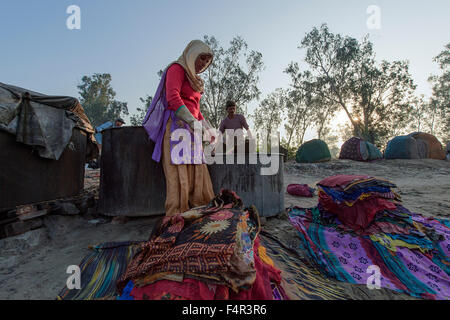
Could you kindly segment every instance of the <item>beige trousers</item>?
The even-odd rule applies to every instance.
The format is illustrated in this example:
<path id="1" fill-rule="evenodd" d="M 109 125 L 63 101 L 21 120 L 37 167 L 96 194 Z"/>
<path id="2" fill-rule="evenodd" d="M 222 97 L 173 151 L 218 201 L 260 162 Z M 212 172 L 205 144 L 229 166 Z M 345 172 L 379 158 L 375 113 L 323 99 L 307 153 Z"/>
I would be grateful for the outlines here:
<path id="1" fill-rule="evenodd" d="M 166 128 L 163 140 L 162 161 L 163 168 L 166 180 L 166 203 L 165 201 L 166 216 L 170 216 L 187 211 L 191 208 L 208 204 L 214 197 L 214 193 L 210 176 L 206 164 L 173 165 L 171 162 L 170 149 L 170 132 L 171 120 L 169 117 Z"/>

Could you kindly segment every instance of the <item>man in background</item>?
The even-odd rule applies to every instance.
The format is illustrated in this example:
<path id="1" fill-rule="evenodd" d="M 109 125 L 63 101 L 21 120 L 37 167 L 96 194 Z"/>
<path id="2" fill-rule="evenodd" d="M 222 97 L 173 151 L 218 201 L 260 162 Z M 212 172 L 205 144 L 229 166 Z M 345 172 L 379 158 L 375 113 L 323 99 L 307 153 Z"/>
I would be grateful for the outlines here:
<path id="1" fill-rule="evenodd" d="M 248 138 L 252 138 L 252 135 L 246 120 L 245 116 L 241 114 L 236 114 L 236 102 L 229 100 L 226 104 L 226 110 L 228 114 L 226 118 L 223 119 L 220 125 L 219 130 L 223 135 L 225 132 L 225 130 L 230 129 L 234 130 L 241 129 L 246 129 Z M 242 135 L 236 135 L 240 138 L 235 138 L 235 142 L 234 145 L 236 146 L 239 142 L 244 140 Z M 224 143 L 226 140 L 224 136 Z M 247 144 L 247 140 L 245 143 Z M 236 148 L 233 149 L 237 150 Z"/>
<path id="2" fill-rule="evenodd" d="M 126 122 L 121 118 L 117 118 L 114 123 L 111 121 L 109 121 L 95 128 L 96 132 L 95 137 L 99 145 L 100 149 L 101 149 L 102 140 L 102 136 L 101 132 L 106 129 L 118 127 L 121 127 Z"/>
<path id="3" fill-rule="evenodd" d="M 244 127 L 247 131 L 247 133 L 251 138 L 251 133 L 249 129 L 249 127 L 245 118 L 244 115 L 240 114 L 236 114 L 236 104 L 235 102 L 230 100 L 231 101 L 227 101 L 226 106 L 226 110 L 228 114 L 228 116 L 222 120 L 221 124 L 220 125 L 219 129 L 224 135 L 225 130 L 228 129 L 234 129 L 232 130 L 240 129 L 244 129 Z"/>

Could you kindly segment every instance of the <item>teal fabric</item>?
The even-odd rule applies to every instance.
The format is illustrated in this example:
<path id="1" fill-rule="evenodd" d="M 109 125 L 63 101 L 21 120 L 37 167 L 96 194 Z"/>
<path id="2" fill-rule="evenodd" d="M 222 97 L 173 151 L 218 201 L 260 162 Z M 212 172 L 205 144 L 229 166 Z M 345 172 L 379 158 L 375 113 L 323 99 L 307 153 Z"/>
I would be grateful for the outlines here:
<path id="1" fill-rule="evenodd" d="M 374 160 L 381 159 L 383 158 L 383 154 L 381 152 L 376 146 L 371 143 L 366 141 L 365 143 L 369 153 L 369 157 L 368 160 Z"/>
<path id="2" fill-rule="evenodd" d="M 180 109 L 184 107 L 188 108 L 184 105 L 180 106 L 176 111 L 175 114 L 177 114 Z"/>

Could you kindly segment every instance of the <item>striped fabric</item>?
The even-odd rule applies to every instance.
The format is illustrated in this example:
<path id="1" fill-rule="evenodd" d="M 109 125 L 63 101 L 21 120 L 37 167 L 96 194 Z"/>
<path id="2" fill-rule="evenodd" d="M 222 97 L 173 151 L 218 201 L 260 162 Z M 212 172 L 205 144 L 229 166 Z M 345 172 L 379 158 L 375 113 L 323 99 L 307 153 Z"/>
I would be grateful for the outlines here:
<path id="1" fill-rule="evenodd" d="M 58 300 L 94 300 L 99 299 L 103 300 L 114 299 L 119 295 L 116 291 L 116 282 L 120 276 L 124 273 L 128 264 L 136 253 L 140 250 L 139 242 L 126 241 L 128 242 L 114 242 L 104 243 L 91 248 L 93 250 L 80 262 L 81 278 L 81 290 L 74 289 L 70 290 L 66 286 L 57 297 Z"/>
<path id="2" fill-rule="evenodd" d="M 330 280 L 323 276 L 318 270 L 311 266 L 306 264 L 294 251 L 283 246 L 281 241 L 264 231 L 261 234 L 261 242 L 266 247 L 267 253 L 274 261 L 276 267 L 282 270 L 282 275 L 284 282 L 288 285 L 283 288 L 288 293 L 289 298 L 297 300 L 344 300 L 352 298 L 334 281 Z"/>

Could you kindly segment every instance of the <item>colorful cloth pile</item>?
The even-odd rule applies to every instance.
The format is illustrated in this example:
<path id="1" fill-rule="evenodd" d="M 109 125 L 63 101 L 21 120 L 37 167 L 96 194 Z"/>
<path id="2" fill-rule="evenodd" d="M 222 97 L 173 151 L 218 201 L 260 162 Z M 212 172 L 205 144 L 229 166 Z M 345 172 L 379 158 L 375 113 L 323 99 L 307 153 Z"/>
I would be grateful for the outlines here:
<path id="1" fill-rule="evenodd" d="M 280 285 L 281 279 L 280 270 L 276 269 L 265 254 L 264 248 L 260 245 L 258 235 L 260 228 L 258 213 L 254 207 L 243 209 L 242 200 L 233 192 L 224 189 L 208 206 L 201 207 L 170 217 L 165 217 L 149 241 L 142 244 L 141 250 L 130 263 L 117 284 L 122 299 L 204 299 L 208 300 L 223 299 L 281 299 L 286 298 Z"/>
<path id="2" fill-rule="evenodd" d="M 340 177 L 330 177 L 322 187 L 322 197 L 326 192 L 328 202 L 324 206 L 321 198 L 318 207 L 306 209 L 296 207 L 289 210 L 290 221 L 297 230 L 301 240 L 301 250 L 307 253 L 310 259 L 323 274 L 344 282 L 360 284 L 371 284 L 377 269 L 379 271 L 380 287 L 406 293 L 414 297 L 430 299 L 450 299 L 450 220 L 427 218 L 409 211 L 398 203 L 392 201 L 379 203 L 375 202 L 367 204 L 368 213 L 374 217 L 355 228 L 356 219 L 353 224 L 344 222 L 340 219 L 347 216 L 338 212 L 339 208 L 355 206 L 361 198 L 390 200 L 396 198 L 387 190 L 392 187 L 389 182 L 377 179 L 377 189 L 365 189 L 374 183 L 373 178 L 362 179 L 358 178 L 357 183 L 346 181 L 343 185 L 339 185 Z M 334 206 L 326 206 L 332 200 L 336 201 Z M 354 183 L 362 188 L 351 189 Z M 382 210 L 373 210 L 376 206 L 384 207 Z M 335 210 L 332 214 L 328 208 Z M 361 209 L 361 215 L 365 212 Z"/>
<path id="3" fill-rule="evenodd" d="M 343 224 L 355 230 L 365 229 L 373 221 L 376 214 L 384 210 L 394 210 L 400 197 L 391 189 L 397 187 L 391 182 L 385 180 L 363 175 L 337 175 L 325 179 L 317 183 L 319 191 L 319 205 L 325 210 L 336 215 Z"/>

